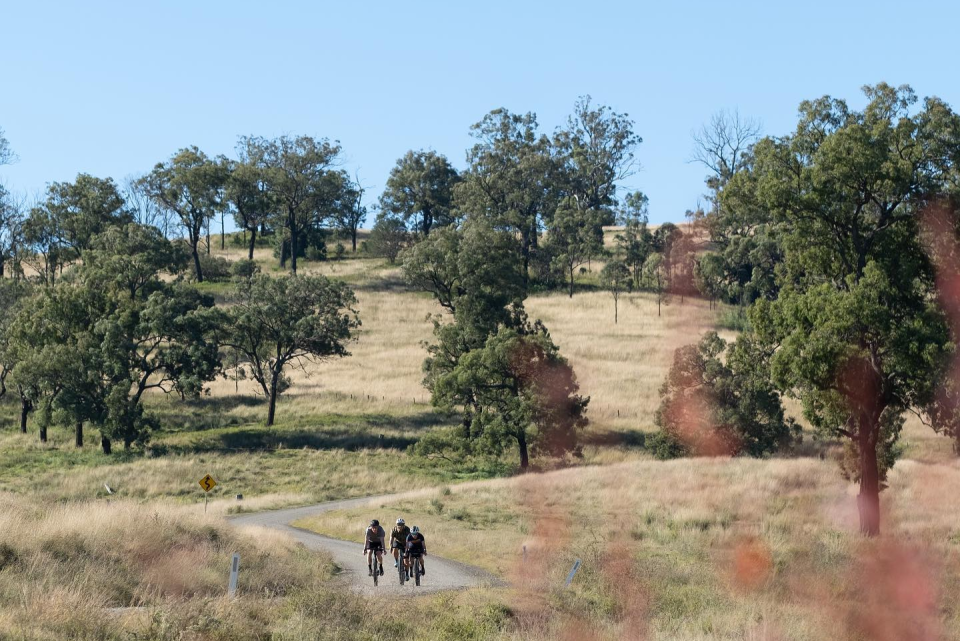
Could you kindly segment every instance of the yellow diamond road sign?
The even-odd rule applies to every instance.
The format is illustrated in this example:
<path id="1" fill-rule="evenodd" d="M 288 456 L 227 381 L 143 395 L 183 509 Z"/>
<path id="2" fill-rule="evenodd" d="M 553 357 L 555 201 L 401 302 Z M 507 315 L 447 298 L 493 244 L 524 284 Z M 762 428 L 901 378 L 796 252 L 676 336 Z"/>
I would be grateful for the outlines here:
<path id="1" fill-rule="evenodd" d="M 213 477 L 208 474 L 199 481 L 200 486 L 207 492 L 211 491 L 217 484 Z"/>

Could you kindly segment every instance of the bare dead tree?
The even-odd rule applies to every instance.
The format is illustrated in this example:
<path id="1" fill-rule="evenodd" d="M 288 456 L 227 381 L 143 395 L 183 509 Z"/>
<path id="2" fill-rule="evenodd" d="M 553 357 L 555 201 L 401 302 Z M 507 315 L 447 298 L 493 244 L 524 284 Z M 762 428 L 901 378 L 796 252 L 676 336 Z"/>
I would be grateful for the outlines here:
<path id="1" fill-rule="evenodd" d="M 708 168 L 714 174 L 707 179 L 707 185 L 716 192 L 742 167 L 749 150 L 759 137 L 762 128 L 760 122 L 755 119 L 742 117 L 737 109 L 732 111 L 722 110 L 713 115 L 709 123 L 703 125 L 698 131 L 692 132 L 694 143 L 692 162 L 697 162 Z"/>
<path id="2" fill-rule="evenodd" d="M 146 191 L 140 176 L 131 175 L 124 179 L 123 188 L 123 195 L 128 207 L 133 215 L 136 222 L 141 225 L 157 227 L 165 237 L 169 238 L 173 223 L 170 212 L 158 206 Z"/>

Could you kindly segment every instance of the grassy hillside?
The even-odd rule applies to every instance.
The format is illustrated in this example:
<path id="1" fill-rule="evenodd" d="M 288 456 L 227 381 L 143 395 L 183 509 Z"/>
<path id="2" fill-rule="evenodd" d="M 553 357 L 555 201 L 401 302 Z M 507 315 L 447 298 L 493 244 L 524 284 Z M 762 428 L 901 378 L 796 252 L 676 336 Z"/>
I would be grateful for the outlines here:
<path id="1" fill-rule="evenodd" d="M 857 536 L 852 489 L 807 438 L 805 456 L 792 459 L 651 461 L 639 444 L 652 426 L 660 386 L 676 349 L 716 326 L 720 313 L 701 301 L 670 299 L 658 317 L 656 299 L 645 293 L 621 295 L 619 323 L 614 324 L 612 296 L 589 288 L 596 273 L 580 275 L 585 287 L 571 299 L 562 293 L 532 295 L 526 303 L 530 316 L 544 321 L 591 399 L 585 459 L 573 468 L 507 479 L 516 462 L 459 461 L 456 465 L 411 456 L 406 449 L 427 431 L 452 424 L 453 418 L 434 411 L 422 383 L 423 342 L 431 339 L 429 315 L 439 311 L 430 297 L 408 290 L 396 265 L 349 254 L 345 261 L 301 262 L 301 271 L 345 279 L 356 289 L 363 328 L 350 357 L 290 371 L 293 385 L 279 401 L 276 426 L 264 428 L 265 402 L 252 383 L 227 372 L 200 401 L 154 395 L 148 401 L 162 423 L 146 451 L 101 455 L 94 432 L 82 450 L 73 447 L 71 433 L 54 428 L 46 445 L 16 430 L 17 406 L 9 393 L 0 406 L 0 638 L 57 639 L 67 636 L 96 639 L 381 639 L 616 639 L 781 639 L 864 638 L 878 625 L 905 639 L 916 629 L 931 630 L 934 638 L 960 636 L 960 615 L 950 597 L 960 585 L 960 524 L 949 502 L 960 487 L 960 470 L 948 442 L 911 418 L 905 431 L 905 452 L 884 495 L 888 537 L 873 543 Z M 302 525 L 336 536 L 355 539 L 372 513 L 387 521 L 400 514 L 425 528 L 432 552 L 483 566 L 511 580 L 511 590 L 467 592 L 382 604 L 348 594 L 328 580 L 333 570 L 324 557 L 306 553 L 276 534 L 236 531 L 221 520 L 223 513 L 387 492 L 409 493 L 393 503 L 326 515 Z M 222 599 L 229 554 L 239 549 L 251 562 L 237 602 Z M 219 480 L 205 517 L 198 479 L 208 472 Z M 230 283 L 205 283 L 202 287 L 230 305 Z M 256 253 L 265 273 L 280 273 L 267 247 Z M 561 587 L 574 557 L 584 562 L 571 589 Z M 224 257 L 242 259 L 246 252 L 228 245 Z M 852 604 L 866 598 L 868 618 Z"/>

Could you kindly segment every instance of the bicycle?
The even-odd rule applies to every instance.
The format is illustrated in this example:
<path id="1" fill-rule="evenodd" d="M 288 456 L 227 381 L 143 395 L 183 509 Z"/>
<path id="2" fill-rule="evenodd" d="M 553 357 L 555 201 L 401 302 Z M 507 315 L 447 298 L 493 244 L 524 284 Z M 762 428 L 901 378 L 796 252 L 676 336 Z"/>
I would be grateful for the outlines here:
<path id="1" fill-rule="evenodd" d="M 378 552 L 382 549 L 374 547 L 372 555 L 372 573 L 374 585 L 378 586 L 380 573 L 383 571 L 382 559 L 378 559 Z"/>
<path id="2" fill-rule="evenodd" d="M 411 572 L 414 578 L 416 587 L 421 585 L 421 576 L 423 575 L 422 564 L 422 555 L 418 554 L 410 554 L 411 564 Z"/>
<path id="3" fill-rule="evenodd" d="M 407 573 L 404 556 L 406 555 L 400 554 L 398 560 L 398 565 L 399 581 L 401 586 L 404 586 L 407 578 Z"/>

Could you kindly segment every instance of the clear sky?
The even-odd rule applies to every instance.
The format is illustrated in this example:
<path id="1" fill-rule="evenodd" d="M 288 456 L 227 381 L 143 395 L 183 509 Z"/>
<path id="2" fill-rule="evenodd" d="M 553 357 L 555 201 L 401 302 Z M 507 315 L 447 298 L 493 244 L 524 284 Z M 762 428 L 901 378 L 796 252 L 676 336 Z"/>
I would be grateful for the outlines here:
<path id="1" fill-rule="evenodd" d="M 411 148 L 434 148 L 462 169 L 470 125 L 494 108 L 536 112 L 545 132 L 561 125 L 580 94 L 630 114 L 644 140 L 637 153 L 643 169 L 624 186 L 650 195 L 651 221 L 680 220 L 703 191 L 704 168 L 691 164 L 691 133 L 721 107 L 762 121 L 765 134 L 784 134 L 792 128 L 799 101 L 829 94 L 861 107 L 860 86 L 867 83 L 911 84 L 920 96 L 938 95 L 960 110 L 960 3 L 944 1 L 668 2 L 454 2 L 242 2 L 238 1 L 60 2 L 2 0 L 0 4 L 0 124 L 21 161 L 0 169 L 0 179 L 15 192 L 39 193 L 50 180 L 72 180 L 79 171 L 118 179 L 146 171 L 181 147 L 194 144 L 210 154 L 231 153 L 238 135 L 307 134 L 341 140 L 351 174 L 355 169 L 375 199 L 396 159 Z"/>

